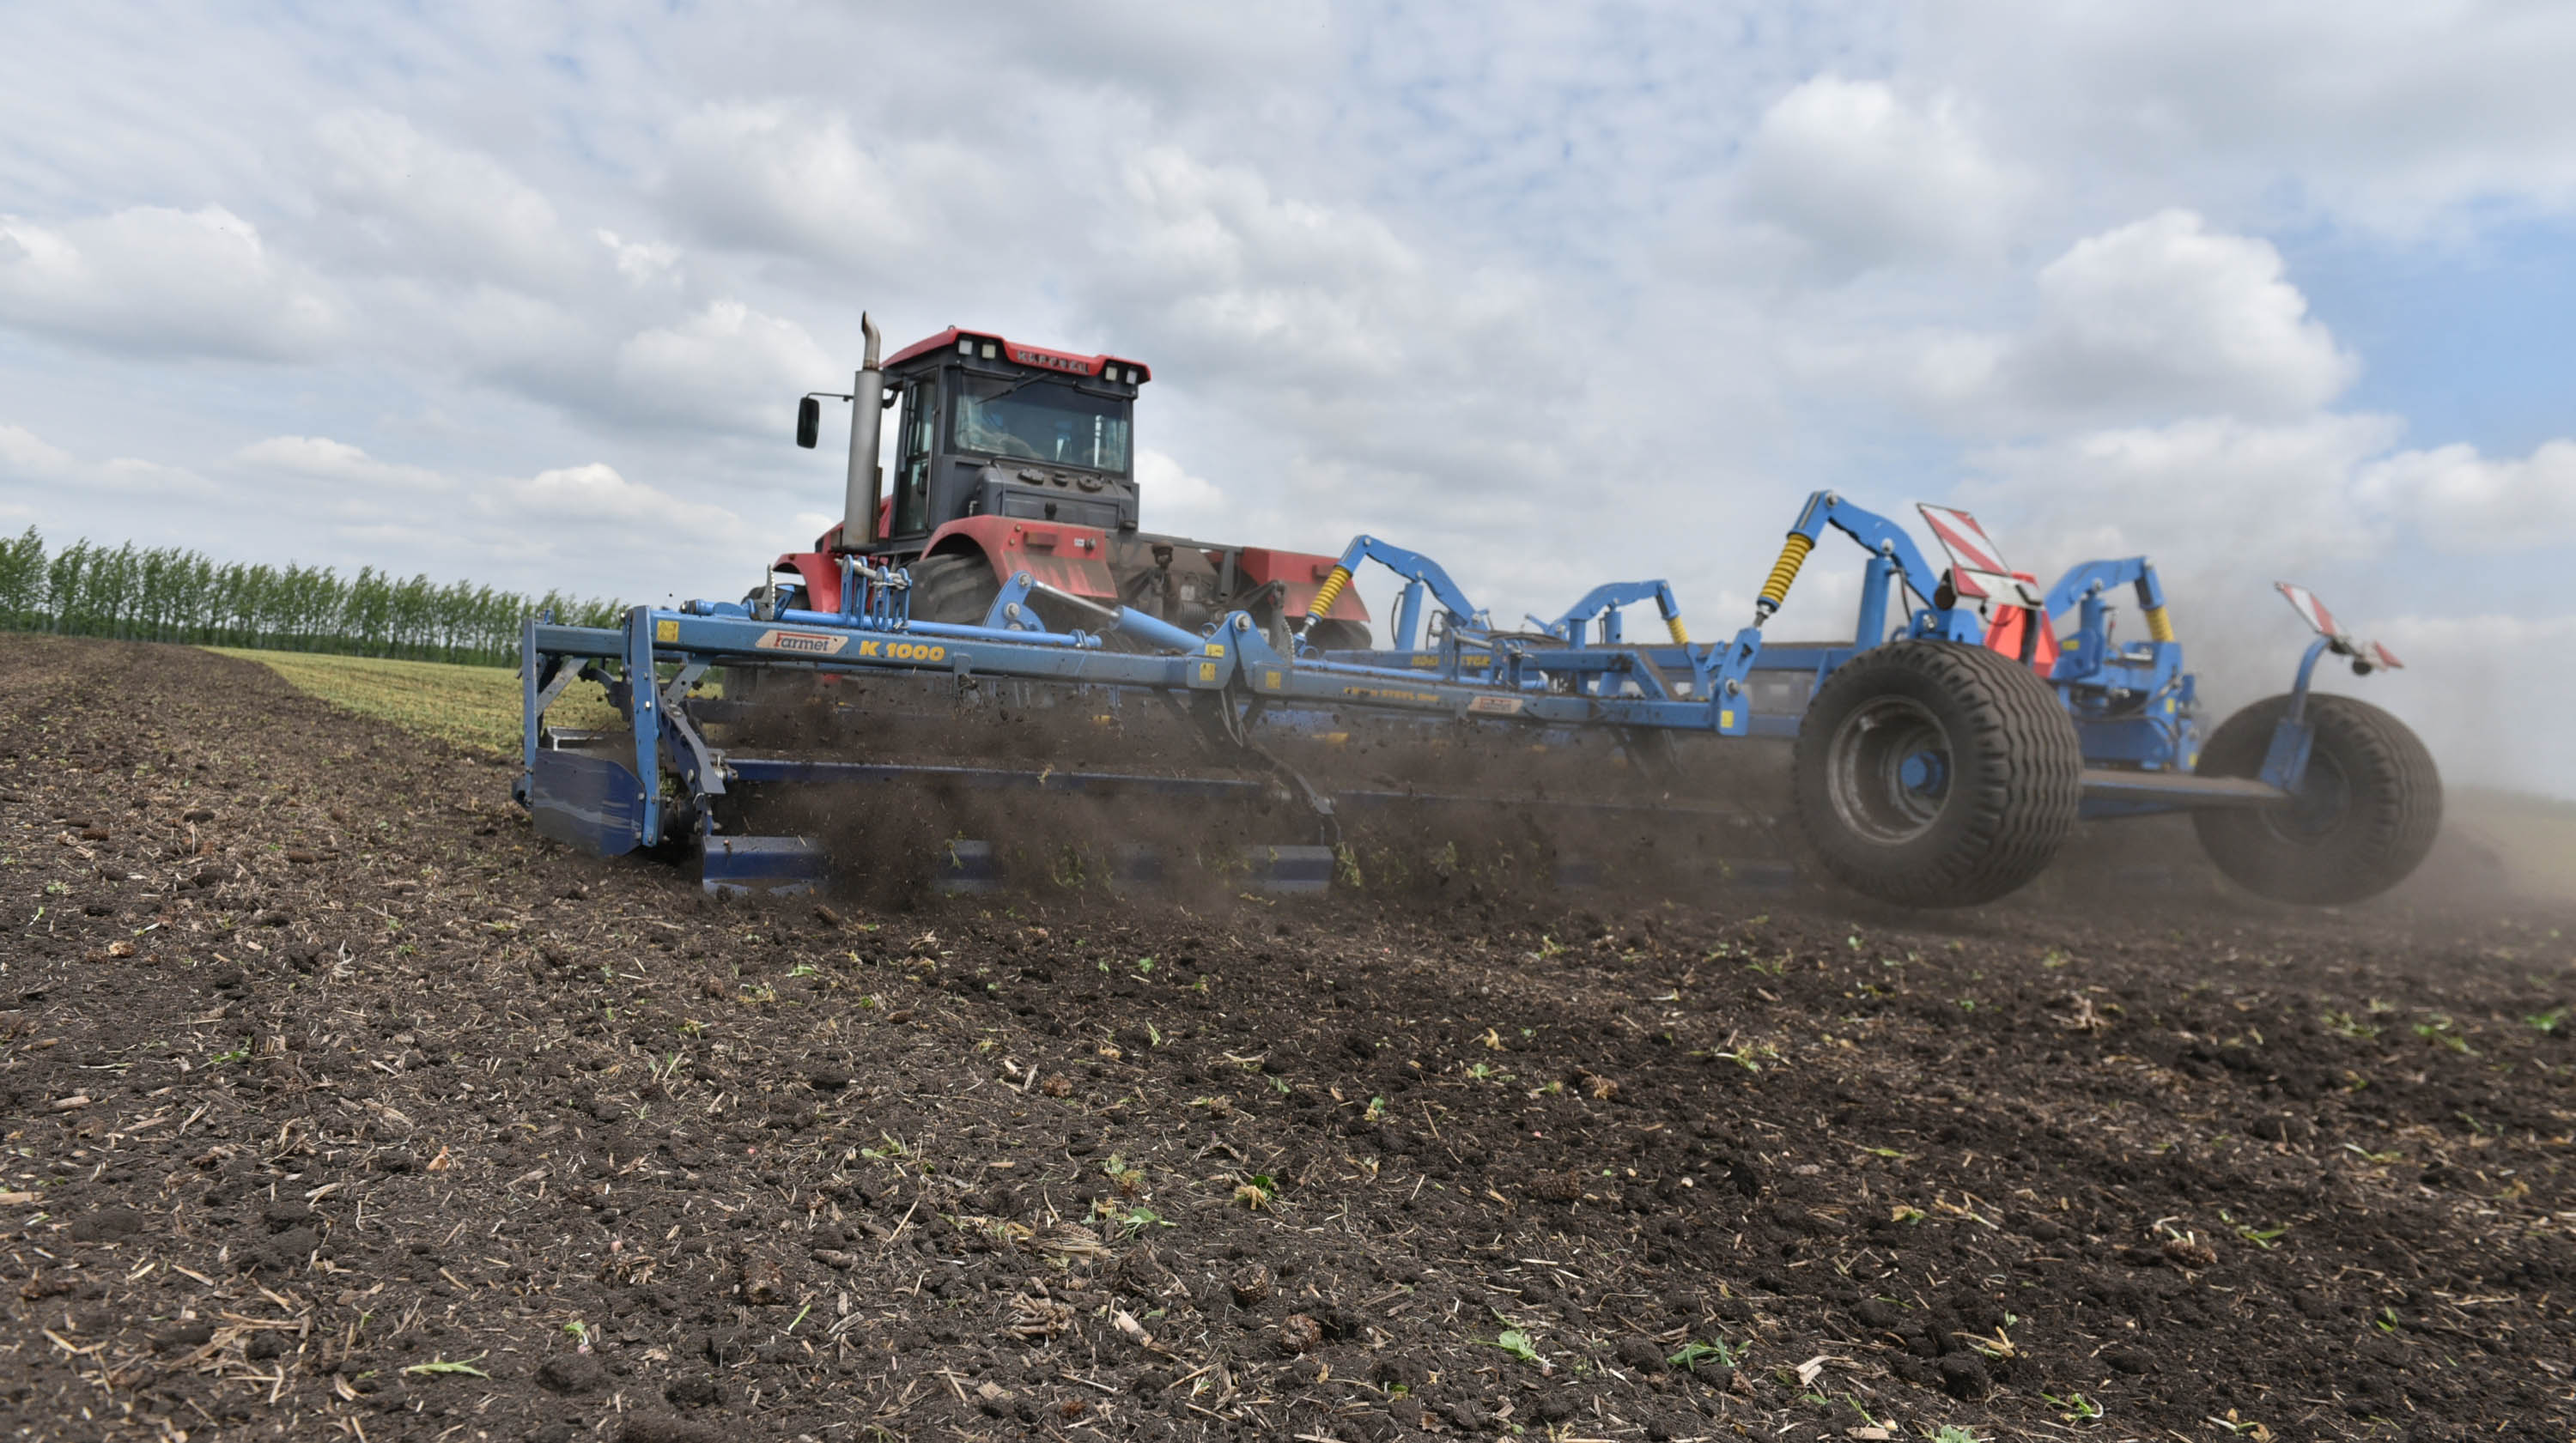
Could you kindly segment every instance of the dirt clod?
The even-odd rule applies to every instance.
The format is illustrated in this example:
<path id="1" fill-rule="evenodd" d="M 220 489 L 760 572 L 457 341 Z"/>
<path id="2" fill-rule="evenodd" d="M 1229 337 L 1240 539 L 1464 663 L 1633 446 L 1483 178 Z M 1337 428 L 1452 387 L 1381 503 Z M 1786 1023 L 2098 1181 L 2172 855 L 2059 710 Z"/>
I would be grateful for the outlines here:
<path id="1" fill-rule="evenodd" d="M 784 1301 L 788 1294 L 788 1287 L 782 1267 L 773 1260 L 757 1257 L 744 1261 L 740 1271 L 740 1286 L 744 1300 L 755 1305 L 768 1305 Z"/>
<path id="2" fill-rule="evenodd" d="M 619 1432 L 620 1443 L 723 1443 L 724 1434 L 717 1429 L 692 1420 L 670 1416 L 638 1413 L 628 1415 Z"/>
<path id="3" fill-rule="evenodd" d="M 136 1208 L 112 1205 L 93 1210 L 74 1220 L 69 1231 L 73 1240 L 80 1242 L 112 1242 L 132 1237 L 143 1229 L 147 1221 L 146 1216 Z"/>
<path id="4" fill-rule="evenodd" d="M 2116 1344 L 2100 1350 L 2101 1361 L 2120 1373 L 2133 1376 L 2143 1376 L 2155 1371 L 2156 1363 L 2153 1354 L 2142 1348 L 2123 1344 Z"/>
<path id="5" fill-rule="evenodd" d="M 1551 1170 L 1532 1173 L 1526 1185 L 1526 1190 L 1530 1196 L 1542 1202 L 1568 1204 L 1580 1201 L 1584 1190 L 1584 1178 L 1580 1172 Z"/>
<path id="6" fill-rule="evenodd" d="M 1273 1276 L 1268 1268 L 1259 1264 L 1252 1264 L 1238 1271 L 1229 1281 L 1229 1292 L 1236 1306 L 1249 1309 L 1257 1306 L 1269 1298 L 1273 1287 Z"/>
<path id="7" fill-rule="evenodd" d="M 2163 1256 L 2177 1267 L 2192 1269 L 2204 1269 L 2215 1266 L 2218 1261 L 2218 1252 L 2209 1243 L 2193 1235 L 2185 1234 L 2167 1238 L 2162 1247 Z"/>
<path id="8" fill-rule="evenodd" d="M 560 1354 L 546 1360 L 537 1370 L 537 1379 L 546 1389 L 565 1394 L 582 1394 L 592 1392 L 606 1385 L 608 1378 L 605 1366 L 595 1357 L 578 1354 Z"/>
<path id="9" fill-rule="evenodd" d="M 202 1346 L 213 1338 L 214 1330 L 212 1324 L 201 1321 L 177 1326 L 152 1334 L 151 1341 L 156 1351 L 167 1352 Z"/>
<path id="10" fill-rule="evenodd" d="M 1281 1320 L 1278 1330 L 1278 1342 L 1283 1352 L 1292 1355 L 1304 1354 L 1319 1346 L 1323 1339 L 1323 1329 L 1316 1319 L 1303 1313 L 1291 1313 Z"/>
<path id="11" fill-rule="evenodd" d="M 724 1400 L 725 1388 L 713 1375 L 702 1373 L 688 1373 L 672 1379 L 662 1388 L 665 1400 L 678 1407 L 703 1408 L 715 1406 Z"/>
<path id="12" fill-rule="evenodd" d="M 1955 1352 L 1944 1355 L 1937 1360 L 1937 1368 L 1942 1388 L 1953 1397 L 1966 1401 L 1974 1401 L 1985 1396 L 1992 1382 L 1985 1360 L 1975 1353 Z"/>

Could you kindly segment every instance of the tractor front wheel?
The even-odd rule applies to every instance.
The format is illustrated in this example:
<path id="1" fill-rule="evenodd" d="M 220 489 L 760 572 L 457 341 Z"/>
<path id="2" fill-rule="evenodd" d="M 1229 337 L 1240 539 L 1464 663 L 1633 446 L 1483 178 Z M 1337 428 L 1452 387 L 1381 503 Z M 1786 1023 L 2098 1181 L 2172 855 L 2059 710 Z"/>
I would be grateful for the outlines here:
<path id="1" fill-rule="evenodd" d="M 2304 714 L 2313 731 L 2309 762 L 2298 790 L 2288 802 L 2253 810 L 2202 810 L 2193 819 L 2204 849 L 2224 875 L 2250 891 L 2273 900 L 2310 905 L 2336 905 L 2364 900 L 2402 881 L 2428 854 L 2440 826 L 2441 780 L 2427 749 L 2409 728 L 2381 709 L 2349 696 L 2311 693 Z M 2204 746 L 2195 769 L 2204 776 L 2257 777 L 2291 698 L 2284 694 L 2253 703 L 2228 718 Z"/>
<path id="2" fill-rule="evenodd" d="M 1991 901 L 2025 885 L 2047 866 L 2073 828 L 2080 802 L 2082 756 L 2075 728 L 2052 688 L 2029 668 L 1983 647 L 1907 639 L 1866 651 L 1836 671 L 1818 688 L 1801 722 L 1792 758 L 1795 814 L 1816 861 L 1838 881 L 1873 899 L 1913 907 L 1961 906 Z"/>
<path id="3" fill-rule="evenodd" d="M 967 625 L 982 625 L 1001 589 L 990 563 L 979 553 L 922 556 L 908 567 L 912 582 L 909 614 L 914 620 Z"/>

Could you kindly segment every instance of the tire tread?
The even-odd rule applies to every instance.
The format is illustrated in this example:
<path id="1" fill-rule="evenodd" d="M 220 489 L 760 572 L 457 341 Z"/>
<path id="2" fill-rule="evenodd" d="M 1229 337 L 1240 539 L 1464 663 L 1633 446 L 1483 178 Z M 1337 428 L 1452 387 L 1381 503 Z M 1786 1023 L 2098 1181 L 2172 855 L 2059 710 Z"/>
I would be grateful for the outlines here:
<path id="1" fill-rule="evenodd" d="M 909 568 L 914 584 L 910 615 L 919 620 L 974 625 L 984 619 L 999 588 L 988 562 L 979 554 L 950 553 L 919 558 Z"/>
<path id="2" fill-rule="evenodd" d="M 2438 770 L 2427 748 L 2411 729 L 2385 710 L 2358 698 L 2332 693 L 2311 693 L 2307 704 L 2319 747 L 2332 747 L 2357 789 L 2366 785 L 2369 808 L 2358 833 L 2338 838 L 2339 846 L 2302 848 L 2288 844 L 2255 812 L 2200 812 L 2193 819 L 2205 851 L 2231 880 L 2275 901 L 2336 906 L 2366 899 L 2400 883 L 2427 856 L 2441 827 L 2442 795 Z M 2203 775 L 2248 777 L 2258 774 L 2276 724 L 2291 700 L 2284 694 L 2252 703 L 2228 718 L 2204 747 L 2196 770 Z"/>
<path id="3" fill-rule="evenodd" d="M 1837 670 L 1816 691 L 1792 752 L 1800 799 L 1797 811 L 1810 848 L 1839 881 L 1879 900 L 1919 907 L 1971 905 L 1995 899 L 2021 887 L 2044 870 L 2070 835 L 2080 806 L 2082 759 L 2079 739 L 2054 690 L 2025 665 L 1982 647 L 1908 639 L 1875 648 Z M 1970 808 L 1936 852 L 1896 865 L 1892 859 L 1873 865 L 1832 844 L 1824 819 L 1810 816 L 1810 779 L 1820 777 L 1832 727 L 1815 725 L 1887 686 L 1890 669 L 1917 675 L 1963 705 L 1968 735 L 1951 737 L 1955 782 L 1951 804 Z M 1976 762 L 1972 777 L 1963 752 Z"/>

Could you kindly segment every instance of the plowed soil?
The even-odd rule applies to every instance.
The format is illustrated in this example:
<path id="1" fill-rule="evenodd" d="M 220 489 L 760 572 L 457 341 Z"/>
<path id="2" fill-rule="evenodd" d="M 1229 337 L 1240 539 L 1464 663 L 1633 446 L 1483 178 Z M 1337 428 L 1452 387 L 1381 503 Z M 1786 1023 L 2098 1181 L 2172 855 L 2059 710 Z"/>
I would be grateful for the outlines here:
<path id="1" fill-rule="evenodd" d="M 2576 919 L 2494 907 L 2297 913 L 2213 893 L 2159 909 L 2038 896 L 1958 914 L 1900 915 L 1799 897 L 1693 901 L 1480 893 L 1199 904 L 1039 893 L 882 907 L 713 905 L 668 865 L 587 861 L 536 839 L 507 801 L 508 769 L 302 698 L 255 665 L 179 649 L 0 639 L 0 1036 L 0 1424 L 22 1438 L 625 1439 L 1131 1437 L 1928 1438 L 2569 1438 L 2575 1333 Z"/>

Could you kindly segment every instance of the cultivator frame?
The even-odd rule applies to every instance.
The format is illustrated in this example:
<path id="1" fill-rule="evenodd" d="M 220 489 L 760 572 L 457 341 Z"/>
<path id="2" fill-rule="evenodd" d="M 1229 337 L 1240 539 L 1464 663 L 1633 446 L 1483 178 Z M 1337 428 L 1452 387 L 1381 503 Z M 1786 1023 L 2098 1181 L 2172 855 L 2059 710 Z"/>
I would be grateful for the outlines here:
<path id="1" fill-rule="evenodd" d="M 708 889 L 768 892 L 808 888 L 825 874 L 823 849 L 805 835 L 734 835 L 721 829 L 719 800 L 754 788 L 894 782 L 1200 801 L 1289 793 L 1313 816 L 1315 841 L 1276 849 L 1254 879 L 1290 890 L 1318 889 L 1331 878 L 1334 817 L 1345 808 L 1494 798 L 1314 786 L 1259 746 L 1258 733 L 1352 712 L 1471 728 L 1522 728 L 1541 742 L 1606 734 L 1630 760 L 1655 766 L 1657 734 L 1796 737 L 1804 697 L 1882 642 L 1935 642 L 1996 652 L 2046 678 L 2081 745 L 2081 812 L 2100 817 L 2210 808 L 2275 809 L 2299 796 L 2312 741 L 2305 696 L 2316 661 L 2329 650 L 2350 656 L 2359 672 L 2398 664 L 2382 647 L 2351 642 L 2304 590 L 2283 588 L 2318 631 L 2259 776 L 2197 776 L 2196 700 L 2153 568 L 2143 557 L 2083 563 L 2046 591 L 2006 567 L 1971 516 L 1940 507 L 1920 508 L 1953 564 L 1937 569 L 1898 523 L 1826 490 L 1809 497 L 1757 602 L 1754 622 L 1720 643 L 1692 643 L 1670 586 L 1661 580 L 1608 583 L 1529 631 L 1500 630 L 1433 559 L 1364 534 L 1345 547 L 1307 611 L 1322 618 L 1364 564 L 1384 565 L 1403 581 L 1389 648 L 1323 652 L 1286 627 L 1234 610 L 1200 633 L 1051 587 L 1023 571 L 1008 579 L 980 625 L 913 619 L 907 570 L 853 553 L 838 555 L 840 610 L 812 611 L 710 601 L 631 609 L 618 627 L 586 628 L 532 619 L 523 634 L 523 766 L 514 790 L 545 834 L 597 855 L 693 845 Z M 972 677 L 1161 698 L 1246 759 L 1248 775 L 1178 775 L 765 755 L 710 744 L 707 725 L 735 705 L 694 694 L 714 668 L 955 682 Z M 1855 638 L 1848 644 L 1767 644 L 1762 631 L 1827 530 L 1844 533 L 1866 551 Z M 627 727 L 607 736 L 550 730 L 547 711 L 576 678 L 601 682 Z M 1948 752 L 1894 760 L 1884 785 L 1937 803 L 1947 782 Z M 2150 632 L 2145 643 L 2114 644 L 2108 592 L 2131 586 Z M 1670 642 L 1644 647 L 1623 640 L 1622 609 L 1654 604 Z M 1514 801 L 1510 804 L 1617 811 L 1616 803 Z M 1644 810 L 1723 810 L 1712 798 Z M 2072 612 L 2076 629 L 2061 641 L 2050 620 Z M 1901 600 L 1905 619 L 1890 632 L 1887 608 Z"/>

